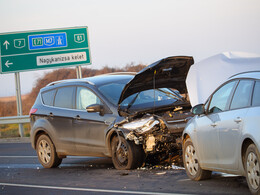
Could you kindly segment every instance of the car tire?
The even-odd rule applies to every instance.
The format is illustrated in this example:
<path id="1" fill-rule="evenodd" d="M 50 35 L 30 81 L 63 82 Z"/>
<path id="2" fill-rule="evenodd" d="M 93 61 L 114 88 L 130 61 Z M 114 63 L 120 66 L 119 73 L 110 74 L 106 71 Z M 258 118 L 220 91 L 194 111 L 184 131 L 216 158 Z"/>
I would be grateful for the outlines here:
<path id="1" fill-rule="evenodd" d="M 55 147 L 53 143 L 49 137 L 47 135 L 43 134 L 44 135 L 40 135 L 37 141 L 36 146 L 37 155 L 40 162 L 44 168 L 52 168 L 57 167 L 61 164 L 62 160 L 62 158 L 59 158 L 57 155 Z"/>
<path id="2" fill-rule="evenodd" d="M 195 148 L 190 138 L 187 138 L 183 146 L 183 161 L 185 169 L 187 174 L 190 179 L 198 181 L 199 180 L 209 179 L 211 176 L 212 171 L 204 170 L 202 169 L 199 164 L 198 158 L 196 154 Z"/>
<path id="3" fill-rule="evenodd" d="M 260 157 L 259 152 L 256 147 L 255 144 L 250 144 L 247 149 L 246 152 L 246 154 L 244 160 L 245 169 L 246 173 L 246 177 L 249 188 L 252 194 L 260 194 Z"/>
<path id="4" fill-rule="evenodd" d="M 134 169 L 142 165 L 142 164 L 144 160 L 144 153 L 141 147 L 135 144 L 133 143 L 135 142 L 125 140 L 125 138 L 121 136 L 120 135 L 121 144 L 118 150 L 117 150 L 119 142 L 119 140 L 118 136 L 114 136 L 112 140 L 111 145 L 112 161 L 116 169 L 123 170 Z"/>

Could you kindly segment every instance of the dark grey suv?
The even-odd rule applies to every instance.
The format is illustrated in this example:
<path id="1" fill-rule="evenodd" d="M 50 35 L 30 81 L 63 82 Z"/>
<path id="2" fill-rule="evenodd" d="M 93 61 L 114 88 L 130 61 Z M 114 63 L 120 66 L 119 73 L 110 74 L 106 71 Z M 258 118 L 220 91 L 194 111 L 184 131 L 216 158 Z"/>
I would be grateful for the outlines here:
<path id="1" fill-rule="evenodd" d="M 152 64 L 136 74 L 132 73 L 119 73 L 102 75 L 83 79 L 65 80 L 52 83 L 41 89 L 39 94 L 30 112 L 31 120 L 31 140 L 32 146 L 37 152 L 38 158 L 42 165 L 46 168 L 56 167 L 60 165 L 62 159 L 69 155 L 86 156 L 105 156 L 112 157 L 113 164 L 118 169 L 132 169 L 141 166 L 146 159 L 151 159 L 160 161 L 165 159 L 171 154 L 180 151 L 181 142 L 180 138 L 185 125 L 190 116 L 190 105 L 188 101 L 179 94 L 186 93 L 185 79 L 190 66 L 193 64 L 193 57 L 180 56 L 166 58 Z"/>

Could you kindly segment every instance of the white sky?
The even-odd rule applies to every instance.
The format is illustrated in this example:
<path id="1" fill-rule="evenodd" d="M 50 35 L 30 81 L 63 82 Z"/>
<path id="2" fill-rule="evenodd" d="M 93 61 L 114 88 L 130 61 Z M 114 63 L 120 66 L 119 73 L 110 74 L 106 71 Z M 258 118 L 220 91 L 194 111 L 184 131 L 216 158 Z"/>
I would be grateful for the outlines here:
<path id="1" fill-rule="evenodd" d="M 89 37 L 93 68 L 102 68 L 104 65 L 122 67 L 131 62 L 149 64 L 162 58 L 170 56 L 181 55 L 193 55 L 196 62 L 208 57 L 224 51 L 240 51 L 251 52 L 260 54 L 260 0 L 133 0 L 129 1 L 121 0 L 48 0 L 41 1 L 37 0 L 0 0 L 0 33 L 18 31 L 36 30 L 58 28 L 63 28 L 77 26 L 88 26 L 90 35 Z M 4 96 L 15 95 L 14 74 L 0 74 L 0 96 Z M 21 73 L 21 85 L 23 94 L 28 93 L 31 89 L 36 79 L 40 77 L 44 71 L 31 71 L 33 72 Z"/>

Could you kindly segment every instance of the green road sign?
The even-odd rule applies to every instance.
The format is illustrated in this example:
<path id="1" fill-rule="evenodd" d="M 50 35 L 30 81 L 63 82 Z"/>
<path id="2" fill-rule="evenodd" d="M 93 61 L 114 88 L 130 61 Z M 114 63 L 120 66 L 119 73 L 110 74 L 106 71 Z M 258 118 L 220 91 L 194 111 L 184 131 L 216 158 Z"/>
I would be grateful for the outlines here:
<path id="1" fill-rule="evenodd" d="M 46 69 L 54 67 L 72 66 L 84 64 L 91 64 L 91 60 L 88 39 L 88 34 L 87 27 L 76 27 L 74 28 L 48 30 L 20 32 L 6 33 L 0 34 L 0 73 L 5 73 L 18 72 L 41 69 Z"/>

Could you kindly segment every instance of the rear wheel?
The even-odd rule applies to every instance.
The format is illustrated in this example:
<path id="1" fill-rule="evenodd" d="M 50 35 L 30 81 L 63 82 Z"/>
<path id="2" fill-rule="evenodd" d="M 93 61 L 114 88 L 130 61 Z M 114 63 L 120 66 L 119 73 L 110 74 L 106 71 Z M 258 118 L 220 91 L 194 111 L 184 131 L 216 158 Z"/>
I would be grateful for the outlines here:
<path id="1" fill-rule="evenodd" d="M 193 180 L 198 180 L 209 179 L 211 176 L 211 171 L 204 170 L 200 167 L 195 149 L 192 142 L 190 138 L 189 138 L 185 141 L 184 145 L 183 150 L 183 160 L 186 172 L 189 178 Z"/>
<path id="2" fill-rule="evenodd" d="M 132 141 L 128 141 L 126 140 L 121 136 L 120 135 L 121 145 L 118 136 L 115 136 L 112 140 L 111 147 L 112 145 L 112 160 L 114 165 L 116 169 L 125 170 L 130 169 L 134 169 L 142 165 L 142 164 L 144 160 L 144 153 L 142 147 L 134 144 Z"/>
<path id="3" fill-rule="evenodd" d="M 36 148 L 38 158 L 40 162 L 44 168 L 52 168 L 56 167 L 60 165 L 62 161 L 62 158 L 59 158 L 57 155 L 55 147 L 50 138 L 46 135 L 40 135 L 40 136 L 37 141 Z"/>
<path id="4" fill-rule="evenodd" d="M 260 158 L 259 153 L 255 145 L 254 144 L 250 144 L 247 149 L 245 159 L 244 166 L 245 164 L 247 182 L 250 190 L 252 194 L 260 194 L 260 166 L 259 162 Z"/>

